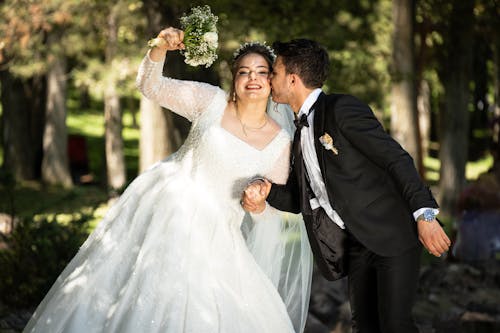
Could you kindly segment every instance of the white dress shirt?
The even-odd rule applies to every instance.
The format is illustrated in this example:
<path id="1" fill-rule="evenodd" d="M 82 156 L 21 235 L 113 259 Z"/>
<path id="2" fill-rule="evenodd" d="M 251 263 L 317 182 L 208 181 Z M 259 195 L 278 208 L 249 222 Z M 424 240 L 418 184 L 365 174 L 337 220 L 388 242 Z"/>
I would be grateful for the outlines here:
<path id="1" fill-rule="evenodd" d="M 301 131 L 301 147 L 304 161 L 309 178 L 311 187 L 316 197 L 310 200 L 311 209 L 315 209 L 321 206 L 325 211 L 332 221 L 334 221 L 340 228 L 345 229 L 344 223 L 336 211 L 332 208 L 326 189 L 317 157 L 314 141 L 314 109 L 310 110 L 322 91 L 319 87 L 310 93 L 299 110 L 298 117 L 300 118 L 302 114 L 306 114 L 308 119 L 309 127 L 303 127 Z M 427 207 L 423 207 L 414 212 L 413 214 L 415 221 L 419 215 L 420 216 Z M 436 215 L 439 213 L 439 209 L 433 209 Z"/>
<path id="2" fill-rule="evenodd" d="M 332 208 L 326 189 L 317 157 L 314 142 L 314 128 L 313 124 L 314 116 L 314 110 L 309 110 L 316 101 L 322 90 L 318 88 L 311 92 L 304 102 L 298 114 L 299 118 L 302 114 L 306 114 L 308 118 L 309 127 L 303 127 L 301 133 L 301 147 L 304 161 L 310 181 L 310 185 L 314 194 L 316 197 L 310 200 L 311 209 L 315 209 L 321 206 L 332 221 L 334 221 L 340 228 L 345 229 L 344 223 L 336 211 Z"/>

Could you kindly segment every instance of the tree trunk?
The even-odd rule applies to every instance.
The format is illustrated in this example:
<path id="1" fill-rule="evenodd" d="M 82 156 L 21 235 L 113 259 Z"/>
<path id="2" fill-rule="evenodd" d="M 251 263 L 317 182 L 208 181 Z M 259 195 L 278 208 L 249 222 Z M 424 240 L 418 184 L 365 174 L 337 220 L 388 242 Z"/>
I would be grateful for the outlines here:
<path id="1" fill-rule="evenodd" d="M 73 184 L 69 167 L 67 145 L 66 110 L 66 60 L 62 57 L 55 58 L 47 74 L 47 89 L 46 120 L 44 129 L 43 142 L 42 179 L 45 183 L 53 185 L 61 185 L 67 188 L 72 187 Z M 49 43 L 56 42 L 56 40 L 50 41 L 53 37 L 49 37 Z"/>
<path id="2" fill-rule="evenodd" d="M 120 104 L 119 96 L 115 86 L 116 83 L 111 78 L 108 83 L 104 93 L 105 121 L 105 145 L 106 167 L 108 187 L 112 195 L 116 195 L 118 191 L 124 187 L 126 183 L 126 172 L 124 154 L 124 147 L 122 133 L 122 114 Z M 108 17 L 107 28 L 107 37 L 105 53 L 106 64 L 112 71 L 112 63 L 116 53 L 117 43 L 117 32 L 118 32 L 116 8 L 118 4 L 112 8 Z"/>
<path id="3" fill-rule="evenodd" d="M 45 80 L 41 77 L 35 77 L 29 80 L 25 80 L 15 77 L 7 70 L 0 71 L 2 115 L 1 127 L 3 151 L 4 151 L 3 162 L 2 168 L 13 175 L 17 181 L 36 179 L 40 177 L 40 171 L 42 155 L 42 148 L 43 128 L 45 109 Z"/>
<path id="4" fill-rule="evenodd" d="M 423 168 L 420 147 L 419 131 L 416 102 L 414 48 L 413 38 L 415 5 L 414 0 L 395 0 L 393 3 L 393 21 L 394 25 L 393 46 L 393 76 L 391 110 L 391 134 L 409 153 L 413 157 L 416 167 L 422 172 Z"/>
<path id="5" fill-rule="evenodd" d="M 500 34 L 497 34 L 494 41 L 493 50 L 493 79 L 494 95 L 493 118 L 493 146 L 494 168 L 496 172 L 498 179 L 500 179 Z"/>
<path id="6" fill-rule="evenodd" d="M 429 156 L 432 125 L 431 96 L 431 90 L 428 82 L 424 77 L 424 72 L 430 61 L 429 52 L 429 47 L 426 40 L 432 31 L 431 24 L 427 16 L 423 15 L 420 23 L 414 26 L 418 29 L 417 37 L 419 37 L 418 50 L 414 53 L 416 54 L 415 65 L 415 79 L 417 90 L 417 107 L 418 121 L 422 161 L 422 163 L 425 157 Z M 421 172 L 424 177 L 426 172 Z"/>
<path id="7" fill-rule="evenodd" d="M 446 215 L 457 215 L 457 200 L 465 185 L 465 169 L 467 158 L 469 115 L 469 105 L 471 98 L 469 87 L 471 77 L 473 34 L 473 0 L 455 0 L 453 4 L 453 8 L 450 19 L 450 24 L 447 45 L 447 56 L 444 60 L 443 66 L 442 79 L 445 91 L 445 107 L 442 111 L 440 146 L 440 151 L 439 155 L 441 163 L 439 191 L 439 198 L 442 212 Z"/>
<path id="8" fill-rule="evenodd" d="M 488 45 L 488 41 L 481 32 L 475 32 L 473 39 L 473 67 L 472 65 L 474 87 L 473 90 L 473 111 L 469 126 L 469 137 L 472 141 L 469 143 L 468 156 L 469 160 L 475 161 L 483 157 L 485 152 L 490 148 L 490 141 L 485 134 L 490 128 L 488 116 L 489 111 L 488 90 L 489 77 L 488 72 L 487 63 L 490 58 L 491 52 L 490 45 Z"/>
<path id="9" fill-rule="evenodd" d="M 140 150 L 140 173 L 153 164 L 165 158 L 174 152 L 178 147 L 177 140 L 169 135 L 176 132 L 173 122 L 171 113 L 165 110 L 156 103 L 151 101 L 142 96 L 140 105 L 141 115 Z"/>
<path id="10" fill-rule="evenodd" d="M 124 155 L 124 147 L 122 133 L 122 116 L 120 106 L 119 97 L 114 86 L 115 85 L 109 85 L 105 92 L 105 140 L 106 168 L 108 186 L 112 192 L 119 191 L 126 184 L 126 173 Z"/>
<path id="11" fill-rule="evenodd" d="M 423 158 L 429 155 L 429 151 L 431 128 L 431 117 L 430 88 L 428 83 L 426 80 L 422 80 L 420 83 L 419 93 L 417 99 L 418 117 L 419 121 L 418 122 L 420 133 L 420 143 L 421 147 L 422 157 Z"/>

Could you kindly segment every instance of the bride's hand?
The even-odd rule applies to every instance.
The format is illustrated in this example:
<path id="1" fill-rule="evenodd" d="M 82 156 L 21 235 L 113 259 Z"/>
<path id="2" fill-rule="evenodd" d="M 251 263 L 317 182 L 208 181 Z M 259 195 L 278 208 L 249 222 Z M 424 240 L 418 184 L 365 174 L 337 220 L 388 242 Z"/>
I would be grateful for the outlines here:
<path id="1" fill-rule="evenodd" d="M 155 46 L 163 50 L 170 51 L 184 49 L 185 47 L 183 42 L 184 38 L 184 33 L 182 30 L 171 27 L 161 30 L 157 37 L 158 45 Z"/>
<path id="2" fill-rule="evenodd" d="M 241 204 L 244 210 L 248 212 L 256 213 L 260 213 L 264 210 L 266 205 L 265 202 L 270 190 L 271 184 L 266 178 L 262 180 L 257 180 L 248 185 L 244 191 L 242 197 Z"/>
<path id="3" fill-rule="evenodd" d="M 182 30 L 171 27 L 161 30 L 156 39 L 151 40 L 148 44 L 152 48 L 150 52 L 150 56 L 153 61 L 160 61 L 164 56 L 167 51 L 180 50 L 185 48 L 183 41 L 184 37 L 184 33 Z"/>

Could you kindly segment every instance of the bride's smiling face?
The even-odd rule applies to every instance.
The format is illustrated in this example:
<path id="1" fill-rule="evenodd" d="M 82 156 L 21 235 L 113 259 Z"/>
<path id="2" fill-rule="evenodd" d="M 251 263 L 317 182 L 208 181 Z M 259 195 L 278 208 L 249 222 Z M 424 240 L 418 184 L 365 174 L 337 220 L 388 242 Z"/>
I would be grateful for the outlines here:
<path id="1" fill-rule="evenodd" d="M 268 64 L 264 57 L 258 54 L 252 53 L 244 56 L 241 60 L 235 76 L 234 82 L 235 92 L 239 99 L 250 99 L 254 100 L 257 99 L 268 98 L 270 93 L 270 69 Z"/>

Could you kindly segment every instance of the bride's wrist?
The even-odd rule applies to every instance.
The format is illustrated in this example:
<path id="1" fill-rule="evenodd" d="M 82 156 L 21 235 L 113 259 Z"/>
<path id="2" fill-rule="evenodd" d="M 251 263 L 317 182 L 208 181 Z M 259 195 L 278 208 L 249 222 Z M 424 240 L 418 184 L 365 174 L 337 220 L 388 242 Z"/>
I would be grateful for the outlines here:
<path id="1" fill-rule="evenodd" d="M 151 48 L 148 52 L 150 60 L 154 62 L 160 62 L 164 60 L 166 56 L 167 50 L 165 49 L 161 49 L 157 47 Z"/>

